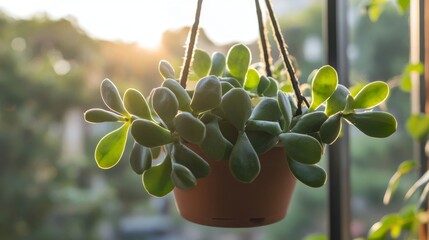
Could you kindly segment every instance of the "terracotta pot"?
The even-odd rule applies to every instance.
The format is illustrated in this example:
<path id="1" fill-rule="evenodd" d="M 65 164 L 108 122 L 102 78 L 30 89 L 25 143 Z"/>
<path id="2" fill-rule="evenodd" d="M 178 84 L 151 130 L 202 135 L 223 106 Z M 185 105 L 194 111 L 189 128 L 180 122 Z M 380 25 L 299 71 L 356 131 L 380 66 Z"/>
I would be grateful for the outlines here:
<path id="1" fill-rule="evenodd" d="M 197 146 L 193 145 L 187 145 L 192 149 L 207 160 L 211 167 L 211 174 L 204 178 L 199 179 L 196 187 L 190 190 L 174 189 L 174 194 L 178 211 L 182 217 L 192 222 L 204 225 L 222 227 L 252 227 L 265 225 L 273 223 L 283 219 L 286 214 L 294 188 L 296 180 L 290 171 L 283 148 L 279 147 L 275 147 L 266 153 L 260 156 L 261 166 L 261 170 L 259 175 L 252 183 L 248 184 L 238 182 L 230 173 L 228 165 L 228 161 L 214 161 L 207 158 Z"/>

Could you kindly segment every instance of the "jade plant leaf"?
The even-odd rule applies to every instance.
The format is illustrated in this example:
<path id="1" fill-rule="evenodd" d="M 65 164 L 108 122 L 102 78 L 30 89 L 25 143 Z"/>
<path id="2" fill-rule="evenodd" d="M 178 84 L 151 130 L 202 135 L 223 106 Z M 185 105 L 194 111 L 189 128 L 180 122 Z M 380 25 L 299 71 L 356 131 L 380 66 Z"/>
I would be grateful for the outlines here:
<path id="1" fill-rule="evenodd" d="M 279 108 L 279 105 L 276 99 L 270 98 L 263 98 L 255 107 L 252 112 L 250 119 L 255 120 L 275 121 L 275 122 L 279 121 L 282 115 L 282 114 Z"/>
<path id="2" fill-rule="evenodd" d="M 130 156 L 130 163 L 132 170 L 136 173 L 140 175 L 145 171 L 151 168 L 152 162 L 152 154 L 150 148 L 145 147 L 135 142 L 132 149 Z"/>
<path id="3" fill-rule="evenodd" d="M 154 90 L 152 97 L 152 100 L 153 108 L 157 114 L 167 126 L 170 130 L 172 127 L 172 121 L 178 111 L 179 105 L 177 98 L 171 90 L 165 87 L 159 87 Z"/>
<path id="4" fill-rule="evenodd" d="M 335 142 L 339 136 L 342 128 L 342 116 L 340 113 L 336 113 L 336 114 L 330 117 L 324 122 L 320 128 L 320 134 L 322 142 L 327 144 L 331 144 Z"/>
<path id="5" fill-rule="evenodd" d="M 303 164 L 289 157 L 288 156 L 288 161 L 290 169 L 294 176 L 300 181 L 308 186 L 315 188 L 317 188 L 322 186 L 326 183 L 327 175 L 325 171 L 320 167 L 316 165 L 309 165 Z"/>
<path id="6" fill-rule="evenodd" d="M 250 51 L 248 47 L 242 44 L 237 44 L 230 48 L 230 49 L 227 55 L 227 64 L 228 70 L 232 77 L 236 78 L 240 83 L 243 87 L 244 80 L 249 66 L 251 61 L 251 55 Z"/>
<path id="7" fill-rule="evenodd" d="M 225 93 L 234 88 L 234 86 L 228 82 L 224 81 L 221 81 L 222 95 L 222 97 Z"/>
<path id="8" fill-rule="evenodd" d="M 191 114 L 187 112 L 181 112 L 175 116 L 174 120 L 173 120 L 176 131 L 182 138 L 191 143 L 196 144 L 200 144 L 203 140 L 205 136 L 206 132 L 205 126 L 203 122 Z"/>
<path id="9" fill-rule="evenodd" d="M 226 64 L 226 60 L 225 56 L 221 53 L 217 52 L 215 52 L 212 54 L 211 63 L 211 67 L 209 75 L 222 76 L 225 71 Z"/>
<path id="10" fill-rule="evenodd" d="M 174 140 L 173 139 L 169 130 L 164 128 L 160 126 L 154 122 L 144 119 L 135 120 L 132 124 L 131 131 L 132 135 L 137 142 L 143 146 L 151 148 L 156 147 L 170 143 Z"/>
<path id="11" fill-rule="evenodd" d="M 270 85 L 270 81 L 266 76 L 262 75 L 261 74 L 260 80 L 258 85 L 257 90 L 258 95 L 262 96 L 265 91 L 267 90 Z"/>
<path id="12" fill-rule="evenodd" d="M 159 71 L 160 73 L 164 79 L 175 79 L 175 73 L 174 69 L 168 61 L 162 60 L 161 60 L 159 64 Z"/>
<path id="13" fill-rule="evenodd" d="M 84 117 L 87 122 L 92 123 L 110 122 L 114 122 L 122 120 L 122 117 L 119 115 L 113 112 L 98 108 L 94 108 L 89 110 L 88 110 L 84 113 Z"/>
<path id="14" fill-rule="evenodd" d="M 203 50 L 199 49 L 195 49 L 194 54 L 192 65 L 192 68 L 196 75 L 201 78 L 207 76 L 208 72 L 209 73 L 211 66 L 211 58 L 209 54 Z"/>
<path id="15" fill-rule="evenodd" d="M 250 68 L 247 72 L 244 84 L 244 88 L 249 91 L 254 89 L 257 88 L 258 84 L 259 84 L 260 78 L 258 71 L 256 69 Z"/>
<path id="16" fill-rule="evenodd" d="M 278 88 L 278 82 L 274 79 L 271 77 L 269 77 L 268 80 L 269 80 L 269 84 L 268 87 L 264 90 L 263 95 L 269 97 L 273 97 L 277 96 Z"/>
<path id="17" fill-rule="evenodd" d="M 118 90 L 112 81 L 108 79 L 104 79 L 101 84 L 101 85 L 100 89 L 102 98 L 107 107 L 116 112 L 121 114 L 126 115 L 128 114 L 125 109 L 120 95 Z"/>
<path id="18" fill-rule="evenodd" d="M 284 121 L 284 131 L 288 131 L 292 120 L 293 115 L 291 106 L 287 96 L 286 93 L 282 92 L 283 91 L 278 91 L 277 99 L 278 101 L 279 108 L 282 114 Z"/>
<path id="19" fill-rule="evenodd" d="M 275 136 L 281 133 L 282 131 L 278 122 L 267 121 L 263 120 L 248 120 L 246 124 L 246 130 L 255 131 L 260 131 L 268 133 Z"/>
<path id="20" fill-rule="evenodd" d="M 337 73 L 333 67 L 327 65 L 320 68 L 315 75 L 312 81 L 311 87 L 312 91 L 312 101 L 309 110 L 314 111 L 322 104 L 333 94 L 337 87 L 338 82 L 338 78 Z"/>
<path id="21" fill-rule="evenodd" d="M 175 143 L 174 148 L 173 155 L 175 162 L 184 166 L 188 168 L 193 174 L 196 178 L 201 178 L 209 175 L 211 170 L 209 164 L 201 157 L 189 148 L 184 145 L 180 143 Z"/>
<path id="22" fill-rule="evenodd" d="M 237 79 L 232 77 L 224 77 L 220 78 L 220 81 L 223 82 L 227 82 L 234 86 L 234 87 L 238 88 L 242 87 L 241 86 Z"/>
<path id="23" fill-rule="evenodd" d="M 355 109 L 366 109 L 374 107 L 385 101 L 389 94 L 389 87 L 385 82 L 379 81 L 375 81 L 364 86 L 358 93 L 354 98 L 354 102 L 353 107 Z"/>
<path id="24" fill-rule="evenodd" d="M 192 109 L 195 113 L 200 113 L 216 108 L 220 104 L 222 96 L 222 91 L 220 82 L 218 78 L 214 76 L 209 76 L 199 80 L 196 85 L 193 97 L 191 101 L 190 105 Z"/>
<path id="25" fill-rule="evenodd" d="M 95 159 L 98 166 L 103 169 L 108 169 L 116 165 L 120 160 L 125 148 L 130 123 L 125 123 L 119 128 L 111 132 L 102 138 L 97 145 L 95 151 Z"/>
<path id="26" fill-rule="evenodd" d="M 165 87 L 171 90 L 174 94 L 175 95 L 179 105 L 179 110 L 184 111 L 190 112 L 192 111 L 190 107 L 191 98 L 184 88 L 180 85 L 180 83 L 172 79 L 167 79 L 162 83 L 162 87 Z"/>
<path id="27" fill-rule="evenodd" d="M 151 195 L 157 197 L 162 197 L 166 195 L 174 189 L 174 185 L 171 179 L 172 167 L 170 156 L 166 154 L 166 156 L 162 163 L 149 169 L 143 173 L 142 178 L 143 185 L 147 192 Z"/>
<path id="28" fill-rule="evenodd" d="M 387 137 L 391 135 L 396 131 L 397 125 L 396 119 L 390 114 L 385 112 L 371 111 L 373 112 L 351 113 L 343 116 L 347 120 L 365 134 L 369 136 L 379 138 L 383 138 Z"/>
<path id="29" fill-rule="evenodd" d="M 148 105 L 143 95 L 138 91 L 134 89 L 129 89 L 125 92 L 124 97 L 124 104 L 125 108 L 129 113 L 148 120 L 152 120 L 152 118 L 150 110 Z"/>
<path id="30" fill-rule="evenodd" d="M 293 127 L 291 130 L 292 132 L 301 133 L 309 133 L 318 132 L 323 123 L 327 120 L 327 117 L 324 112 L 316 111 L 317 112 L 312 112 L 302 115 L 295 125 Z"/>
<path id="31" fill-rule="evenodd" d="M 258 175 L 260 171 L 260 164 L 259 159 L 248 138 L 245 132 L 242 132 L 238 137 L 236 142 L 232 150 L 229 161 L 229 164 L 232 175 L 240 182 L 249 183 L 253 181 Z"/>
<path id="32" fill-rule="evenodd" d="M 173 163 L 171 177 L 171 179 L 175 186 L 181 189 L 190 189 L 196 186 L 197 182 L 196 178 L 195 177 L 189 169 L 182 165 L 181 164 Z"/>
<path id="33" fill-rule="evenodd" d="M 340 84 L 339 84 L 337 88 L 330 98 L 328 99 L 325 110 L 325 115 L 330 116 L 336 114 L 336 113 L 341 111 L 345 109 L 346 103 L 346 99 L 349 94 L 350 96 L 350 93 L 348 89 L 344 86 Z"/>
<path id="34" fill-rule="evenodd" d="M 218 123 L 217 119 L 212 119 L 206 126 L 206 136 L 200 146 L 204 153 L 213 160 L 217 160 L 228 159 L 233 147 L 233 145 L 223 136 Z"/>
<path id="35" fill-rule="evenodd" d="M 322 154 L 322 147 L 317 139 L 308 135 L 304 134 L 296 133 L 283 133 L 278 136 L 284 147 L 286 153 L 288 157 L 293 159 L 301 163 L 306 164 L 314 164 L 319 162 L 321 158 Z"/>
<path id="36" fill-rule="evenodd" d="M 160 146 L 151 148 L 150 149 L 152 157 L 152 159 L 158 159 L 156 158 L 160 157 L 161 153 L 163 150 L 162 146 Z"/>
<path id="37" fill-rule="evenodd" d="M 226 119 L 230 122 L 239 130 L 244 130 L 245 124 L 249 118 L 252 112 L 252 106 L 250 98 L 244 89 L 240 88 L 234 88 L 225 94 L 222 99 L 221 106 Z"/>
<path id="38" fill-rule="evenodd" d="M 273 135 L 265 132 L 257 131 L 246 130 L 246 133 L 252 145 L 252 146 L 258 155 L 265 153 L 273 147 L 278 143 L 278 140 L 277 135 Z"/>

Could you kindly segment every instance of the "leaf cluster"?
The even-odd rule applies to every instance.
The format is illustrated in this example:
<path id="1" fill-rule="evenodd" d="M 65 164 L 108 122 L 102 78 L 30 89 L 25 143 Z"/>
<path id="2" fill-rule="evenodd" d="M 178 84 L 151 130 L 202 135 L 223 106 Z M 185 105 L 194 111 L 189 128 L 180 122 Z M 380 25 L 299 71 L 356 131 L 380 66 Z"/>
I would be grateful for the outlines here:
<path id="1" fill-rule="evenodd" d="M 104 102 L 110 110 L 90 109 L 85 114 L 85 119 L 89 122 L 96 123 L 110 121 L 123 122 L 122 126 L 102 138 L 95 149 L 95 159 L 100 168 L 110 168 L 117 164 L 123 153 L 129 131 L 135 141 L 130 158 L 131 167 L 137 174 L 141 174 L 144 187 L 153 196 L 164 196 L 175 187 L 186 189 L 193 188 L 197 183 L 197 179 L 210 175 L 210 166 L 204 159 L 189 148 L 189 144 L 198 145 L 211 160 L 228 161 L 231 173 L 239 182 L 250 183 L 256 179 L 260 171 L 259 156 L 274 147 L 283 147 L 291 170 L 295 177 L 305 184 L 312 187 L 321 187 L 326 181 L 326 173 L 318 164 L 321 159 L 325 145 L 334 143 L 340 135 L 343 122 L 352 124 L 368 136 L 384 138 L 395 132 L 397 124 L 395 118 L 388 113 L 372 110 L 387 99 L 390 88 L 383 82 L 374 82 L 366 85 L 355 94 L 351 94 L 346 87 L 338 83 L 336 70 L 329 66 L 324 66 L 314 72 L 311 77 L 311 93 L 308 97 L 309 107 L 302 106 L 302 114 L 297 115 L 296 96 L 292 93 L 280 88 L 283 83 L 272 77 L 264 76 L 251 62 L 251 53 L 245 45 L 237 44 L 230 49 L 226 57 L 222 54 L 217 52 L 211 55 L 202 50 L 195 51 L 191 74 L 197 81 L 194 89 L 184 89 L 175 78 L 175 71 L 167 61 L 160 61 L 159 70 L 164 80 L 161 86 L 152 90 L 146 99 L 138 90 L 128 89 L 122 98 L 114 84 L 109 80 L 104 80 L 101 85 L 101 94 Z M 154 165 L 152 160 L 160 156 L 164 159 L 160 164 Z M 281 74 L 275 71 L 274 76 Z"/>

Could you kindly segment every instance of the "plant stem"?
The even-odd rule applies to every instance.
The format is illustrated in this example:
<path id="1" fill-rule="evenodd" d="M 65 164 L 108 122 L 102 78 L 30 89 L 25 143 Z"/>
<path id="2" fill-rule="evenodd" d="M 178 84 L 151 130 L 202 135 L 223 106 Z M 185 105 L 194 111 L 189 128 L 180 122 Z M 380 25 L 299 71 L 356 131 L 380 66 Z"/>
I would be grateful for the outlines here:
<path id="1" fill-rule="evenodd" d="M 297 79 L 295 71 L 291 63 L 287 49 L 287 46 L 284 40 L 277 21 L 272 8 L 271 1 L 269 0 L 265 0 L 271 22 L 275 35 L 279 50 L 280 51 L 289 75 L 295 94 L 297 98 L 297 110 L 295 115 L 300 115 L 302 112 L 302 103 L 305 103 L 309 108 L 309 104 L 304 95 L 303 97 L 299 88 L 299 83 Z"/>
<path id="2" fill-rule="evenodd" d="M 187 46 L 185 58 L 185 62 L 181 72 L 180 79 L 180 83 L 183 88 L 186 89 L 186 84 L 189 73 L 190 64 L 193 57 L 193 51 L 196 44 L 196 40 L 198 31 L 199 21 L 201 13 L 202 4 L 203 0 L 198 0 L 197 9 L 196 8 L 195 18 L 190 34 L 189 42 Z"/>
<path id="3" fill-rule="evenodd" d="M 255 0 L 256 9 L 258 21 L 259 31 L 260 43 L 260 47 L 262 51 L 264 61 L 266 74 L 268 77 L 272 76 L 271 67 L 271 58 L 269 52 L 270 47 L 269 44 L 266 39 L 267 38 L 265 29 L 260 5 L 259 0 Z"/>

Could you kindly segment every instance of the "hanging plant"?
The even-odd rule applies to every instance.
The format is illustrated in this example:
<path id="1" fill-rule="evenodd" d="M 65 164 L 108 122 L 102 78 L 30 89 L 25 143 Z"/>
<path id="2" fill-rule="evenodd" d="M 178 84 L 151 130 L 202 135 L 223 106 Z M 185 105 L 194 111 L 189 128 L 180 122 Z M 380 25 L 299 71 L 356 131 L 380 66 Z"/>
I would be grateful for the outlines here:
<path id="1" fill-rule="evenodd" d="M 388 98 L 390 88 L 383 82 L 374 82 L 363 87 L 357 95 L 352 96 L 347 88 L 339 83 L 336 70 L 329 66 L 324 66 L 316 70 L 311 80 L 311 97 L 303 96 L 269 0 L 266 3 L 276 38 L 284 63 L 284 68 L 272 69 L 258 1 L 256 0 L 266 74 L 251 65 L 252 57 L 248 47 L 242 44 L 233 45 L 226 55 L 216 52 L 211 55 L 200 49 L 194 50 L 202 1 L 199 0 L 197 10 L 196 19 L 191 31 L 185 62 L 179 79 L 175 79 L 175 69 L 166 61 L 160 61 L 159 70 L 164 80 L 161 86 L 154 89 L 146 99 L 137 89 L 127 89 L 122 98 L 114 83 L 107 79 L 101 83 L 101 96 L 108 109 L 90 109 L 85 114 L 85 119 L 92 123 L 115 121 L 122 122 L 122 126 L 102 138 L 95 150 L 95 160 L 100 168 L 107 169 L 117 164 L 124 152 L 128 131 L 135 142 L 130 155 L 130 165 L 137 174 L 142 175 L 143 186 L 149 194 L 158 197 L 164 196 L 176 188 L 178 192 L 198 188 L 214 173 L 214 164 L 224 164 L 235 182 L 251 185 L 257 181 L 266 161 L 260 160 L 274 149 L 281 154 L 279 163 L 286 166 L 279 175 L 287 175 L 291 172 L 296 179 L 311 187 L 322 187 L 327 179 L 326 173 L 319 165 L 326 144 L 332 144 L 339 138 L 343 123 L 352 124 L 368 136 L 381 138 L 388 137 L 396 131 L 397 122 L 391 114 L 373 109 Z M 283 83 L 272 77 L 288 74 L 294 92 L 283 92 L 278 86 Z M 199 78 L 193 90 L 185 88 L 189 72 Z M 268 221 L 249 221 L 254 225 L 262 225 L 281 219 L 286 211 L 287 205 L 283 213 Z M 217 223 L 201 221 L 184 216 L 192 221 L 212 225 L 225 226 Z M 152 160 L 162 155 L 163 160 L 157 165 Z M 288 196 L 293 190 L 294 182 L 288 188 Z M 231 219 L 222 215 L 223 220 Z M 248 196 L 244 196 L 244 201 L 248 201 Z M 261 188 L 271 188 L 266 185 Z"/>

